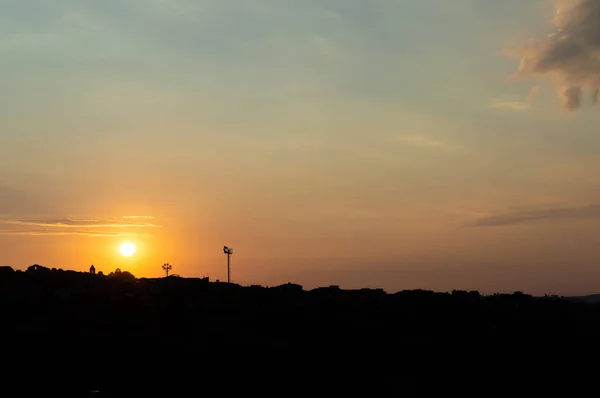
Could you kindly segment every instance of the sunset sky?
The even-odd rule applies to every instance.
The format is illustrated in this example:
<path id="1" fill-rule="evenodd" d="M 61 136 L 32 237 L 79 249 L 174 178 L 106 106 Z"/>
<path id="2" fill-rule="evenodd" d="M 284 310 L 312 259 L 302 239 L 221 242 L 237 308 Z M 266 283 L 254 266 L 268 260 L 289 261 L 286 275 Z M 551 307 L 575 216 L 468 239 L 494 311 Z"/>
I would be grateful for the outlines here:
<path id="1" fill-rule="evenodd" d="M 381 287 L 390 292 L 416 288 L 436 290 L 469 289 L 488 293 L 520 290 L 535 294 L 583 294 L 600 292 L 600 114 L 593 102 L 600 77 L 597 53 L 600 48 L 600 1 L 482 0 L 112 0 L 94 1 L 0 0 L 0 263 L 22 269 L 34 263 L 63 269 L 111 271 L 118 267 L 141 277 L 162 276 L 161 264 L 171 263 L 175 274 L 227 279 L 223 244 L 233 248 L 232 275 L 234 283 L 270 285 L 293 282 L 306 286 Z M 133 257 L 120 256 L 118 246 L 127 240 L 137 244 Z"/>

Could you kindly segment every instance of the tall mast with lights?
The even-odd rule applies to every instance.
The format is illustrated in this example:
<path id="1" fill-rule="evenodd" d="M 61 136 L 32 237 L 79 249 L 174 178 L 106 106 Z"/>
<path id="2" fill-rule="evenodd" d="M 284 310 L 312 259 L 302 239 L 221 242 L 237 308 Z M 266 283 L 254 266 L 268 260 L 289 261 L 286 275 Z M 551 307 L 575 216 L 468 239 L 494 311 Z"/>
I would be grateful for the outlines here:
<path id="1" fill-rule="evenodd" d="M 228 278 L 227 279 L 228 283 L 231 283 L 230 272 L 230 257 L 233 253 L 232 248 L 228 247 L 229 246 L 224 246 L 223 249 L 224 252 L 227 256 L 227 274 Z"/>

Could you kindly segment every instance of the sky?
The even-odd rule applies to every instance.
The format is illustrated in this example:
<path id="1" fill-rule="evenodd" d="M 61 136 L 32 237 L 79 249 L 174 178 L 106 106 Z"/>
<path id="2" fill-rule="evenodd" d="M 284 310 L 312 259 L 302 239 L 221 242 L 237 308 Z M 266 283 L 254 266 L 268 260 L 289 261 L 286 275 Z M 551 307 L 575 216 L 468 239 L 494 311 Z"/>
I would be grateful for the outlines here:
<path id="1" fill-rule="evenodd" d="M 596 102 L 600 80 L 600 0 L 319 0 L 53 0 L 0 0 L 0 263 L 23 269 L 34 263 L 64 269 L 87 270 L 91 264 L 107 273 L 119 267 L 139 277 L 163 276 L 162 265 L 169 262 L 178 275 L 227 280 L 224 244 L 233 248 L 231 278 L 238 284 L 271 286 L 294 281 L 308 288 L 335 285 L 345 288 L 383 288 L 389 292 L 417 288 L 440 291 L 463 289 L 486 293 L 522 291 L 534 294 L 580 295 L 600 292 L 600 137 Z M 128 240 L 138 245 L 135 256 L 122 257 L 117 248 Z"/>

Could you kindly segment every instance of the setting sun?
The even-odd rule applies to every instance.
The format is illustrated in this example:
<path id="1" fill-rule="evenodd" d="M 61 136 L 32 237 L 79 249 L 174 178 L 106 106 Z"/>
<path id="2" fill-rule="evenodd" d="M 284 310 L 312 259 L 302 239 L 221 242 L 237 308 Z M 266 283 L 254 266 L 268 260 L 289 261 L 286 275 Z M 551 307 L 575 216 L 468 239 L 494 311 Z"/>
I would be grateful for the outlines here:
<path id="1" fill-rule="evenodd" d="M 127 256 L 129 257 L 133 255 L 136 251 L 136 247 L 133 243 L 129 242 L 124 242 L 120 247 L 120 252 L 123 256 Z"/>

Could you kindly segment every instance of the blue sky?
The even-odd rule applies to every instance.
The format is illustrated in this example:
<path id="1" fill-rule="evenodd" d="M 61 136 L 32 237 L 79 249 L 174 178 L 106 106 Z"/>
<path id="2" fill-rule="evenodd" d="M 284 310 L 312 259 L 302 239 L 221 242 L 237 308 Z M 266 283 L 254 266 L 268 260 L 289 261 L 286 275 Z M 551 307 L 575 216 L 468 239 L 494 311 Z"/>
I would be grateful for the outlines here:
<path id="1" fill-rule="evenodd" d="M 600 146 L 595 109 L 587 104 L 574 112 L 563 112 L 553 79 L 543 74 L 515 77 L 520 60 L 505 53 L 545 38 L 552 30 L 553 2 L 472 0 L 320 1 L 276 0 L 234 1 L 173 0 L 133 1 L 54 1 L 0 0 L 0 168 L 0 212 L 3 220 L 28 219 L 106 220 L 131 215 L 152 216 L 162 227 L 152 240 L 138 239 L 149 248 L 146 260 L 179 264 L 181 274 L 222 276 L 220 247 L 225 243 L 237 248 L 239 283 L 282 283 L 292 279 L 307 285 L 383 286 L 388 289 L 415 288 L 587 292 L 598 256 L 592 246 L 596 229 L 599 179 L 596 175 Z M 10 221 L 0 228 L 0 249 L 17 268 L 44 261 L 84 270 L 102 247 L 110 247 L 123 236 L 91 239 L 89 228 L 61 240 L 63 225 L 33 236 Z M 48 245 L 47 258 L 38 259 L 30 247 Z M 136 264 L 135 274 L 154 274 L 151 264 Z M 68 249 L 74 244 L 81 248 L 74 257 Z"/>

